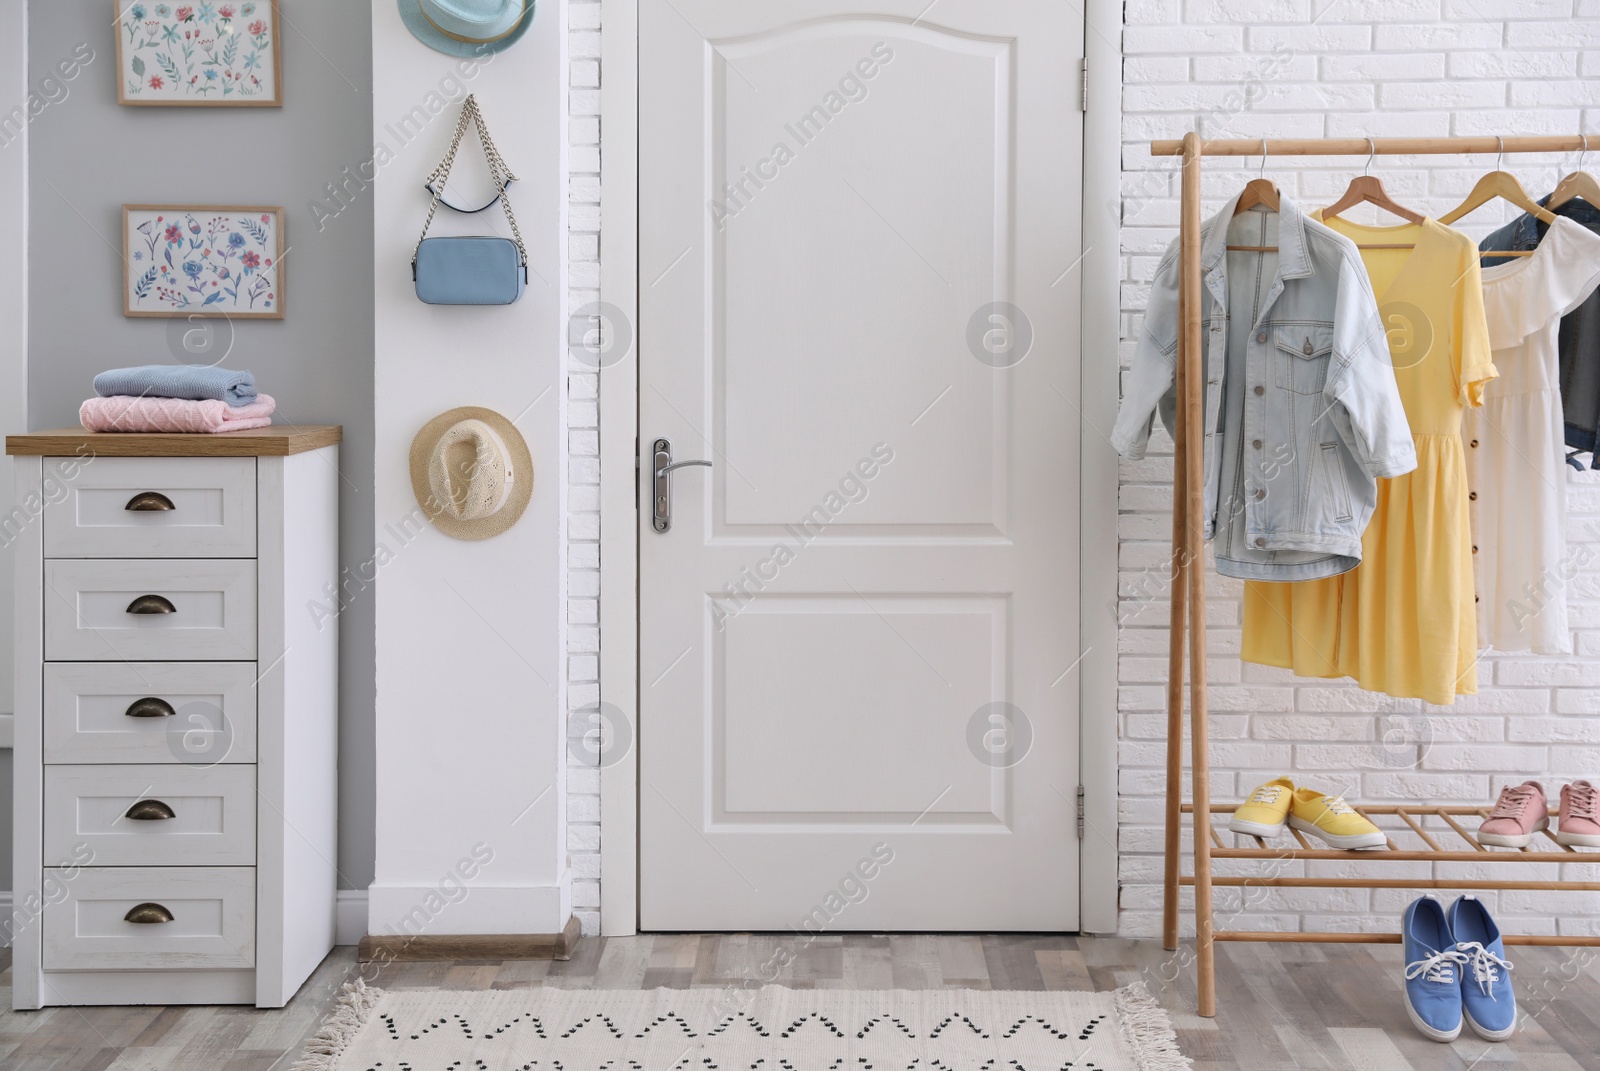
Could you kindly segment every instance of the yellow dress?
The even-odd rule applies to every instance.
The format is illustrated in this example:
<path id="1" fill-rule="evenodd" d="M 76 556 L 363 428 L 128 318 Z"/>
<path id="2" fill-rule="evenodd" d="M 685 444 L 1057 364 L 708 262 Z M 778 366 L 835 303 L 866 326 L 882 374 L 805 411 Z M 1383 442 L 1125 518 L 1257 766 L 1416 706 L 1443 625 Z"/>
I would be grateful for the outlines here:
<path id="1" fill-rule="evenodd" d="M 1416 244 L 1414 249 L 1361 249 L 1389 340 L 1396 379 L 1416 447 L 1418 468 L 1403 477 L 1378 480 L 1376 509 L 1363 536 L 1363 560 L 1355 570 L 1324 580 L 1291 583 L 1247 582 L 1244 603 L 1242 656 L 1245 661 L 1282 667 L 1308 677 L 1352 677 L 1365 689 L 1442 705 L 1477 691 L 1475 600 L 1464 449 L 1461 433 L 1464 407 L 1482 405 L 1484 383 L 1495 377 L 1483 304 L 1478 250 L 1468 237 L 1434 221 L 1378 229 L 1335 218 L 1325 224 L 1360 244 Z"/>

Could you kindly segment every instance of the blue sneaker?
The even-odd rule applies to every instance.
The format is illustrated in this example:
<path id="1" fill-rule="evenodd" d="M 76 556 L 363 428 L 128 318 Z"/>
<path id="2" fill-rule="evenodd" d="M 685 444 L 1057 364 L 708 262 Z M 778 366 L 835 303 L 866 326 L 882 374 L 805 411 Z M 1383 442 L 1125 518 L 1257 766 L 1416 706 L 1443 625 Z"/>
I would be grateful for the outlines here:
<path id="1" fill-rule="evenodd" d="M 1443 906 L 1435 897 L 1424 896 L 1411 903 L 1403 912 L 1402 931 L 1405 962 L 1405 1003 L 1412 1022 L 1425 1036 L 1438 1042 L 1451 1042 L 1460 1035 L 1463 1018 L 1461 967 L 1468 962 L 1468 954 L 1459 951 Z"/>
<path id="2" fill-rule="evenodd" d="M 1473 895 L 1460 896 L 1449 908 L 1447 919 L 1456 941 L 1456 950 L 1468 957 L 1463 969 L 1462 992 L 1466 1022 L 1484 1040 L 1499 1041 L 1509 1038 L 1515 1031 L 1517 1017 L 1514 993 L 1508 976 L 1512 966 L 1506 959 L 1500 931 L 1486 907 Z"/>

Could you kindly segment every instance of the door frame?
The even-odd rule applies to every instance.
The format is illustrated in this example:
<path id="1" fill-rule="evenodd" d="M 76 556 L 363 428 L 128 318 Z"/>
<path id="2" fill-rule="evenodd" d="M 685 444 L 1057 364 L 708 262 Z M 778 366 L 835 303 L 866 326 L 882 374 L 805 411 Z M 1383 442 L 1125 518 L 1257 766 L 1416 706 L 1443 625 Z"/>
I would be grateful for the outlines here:
<path id="1" fill-rule="evenodd" d="M 1117 926 L 1118 876 L 1117 825 L 1117 458 L 1107 439 L 1085 420 L 1080 434 L 1080 638 L 1085 652 L 1078 666 L 1083 837 L 1080 841 L 1080 932 L 1115 933 Z M 638 0 L 601 0 L 601 119 L 603 162 L 601 182 L 600 293 L 630 334 L 631 346 L 623 356 L 600 369 L 601 517 L 629 517 L 637 504 L 639 346 L 637 330 L 638 266 Z M 1077 266 L 1081 298 L 1081 354 L 1102 354 L 1106 359 L 1081 364 L 1081 397 L 1085 413 L 1114 412 L 1119 400 L 1121 157 L 1121 0 L 1087 0 L 1085 6 L 1086 98 L 1083 153 L 1082 254 Z M 636 728 L 639 691 L 638 640 L 638 524 L 603 521 L 600 535 L 599 674 L 601 699 Z M 601 769 L 601 934 L 625 937 L 639 932 L 638 748 L 631 748 Z"/>

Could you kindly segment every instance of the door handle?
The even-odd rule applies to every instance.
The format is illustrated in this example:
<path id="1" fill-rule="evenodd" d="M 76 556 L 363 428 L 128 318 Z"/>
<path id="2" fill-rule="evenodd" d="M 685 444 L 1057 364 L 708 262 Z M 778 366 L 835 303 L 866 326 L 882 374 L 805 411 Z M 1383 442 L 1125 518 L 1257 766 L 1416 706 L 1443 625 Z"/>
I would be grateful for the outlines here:
<path id="1" fill-rule="evenodd" d="M 712 467 L 713 462 L 706 460 L 693 460 L 673 462 L 670 441 L 658 438 L 653 445 L 653 487 L 652 504 L 653 526 L 658 533 L 665 533 L 670 529 L 672 500 L 671 483 L 671 473 L 676 469 L 694 466 Z"/>

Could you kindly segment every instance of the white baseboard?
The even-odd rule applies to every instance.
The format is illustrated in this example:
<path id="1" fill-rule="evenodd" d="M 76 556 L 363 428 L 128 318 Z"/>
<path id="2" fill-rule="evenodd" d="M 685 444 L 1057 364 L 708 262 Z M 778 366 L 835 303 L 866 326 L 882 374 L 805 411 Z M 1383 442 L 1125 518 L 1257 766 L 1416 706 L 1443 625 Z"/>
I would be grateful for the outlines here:
<path id="1" fill-rule="evenodd" d="M 367 921 L 368 917 L 367 894 L 366 890 L 338 890 L 336 896 L 336 917 L 335 942 L 339 945 L 357 945 L 367 933 Z M 11 891 L 0 891 L 0 918 L 8 918 L 11 912 L 12 896 Z M 0 926 L 0 947 L 10 947 L 9 928 Z"/>
<path id="2" fill-rule="evenodd" d="M 335 941 L 337 945 L 357 945 L 368 932 L 368 894 L 366 890 L 341 890 L 336 893 L 336 914 Z"/>

